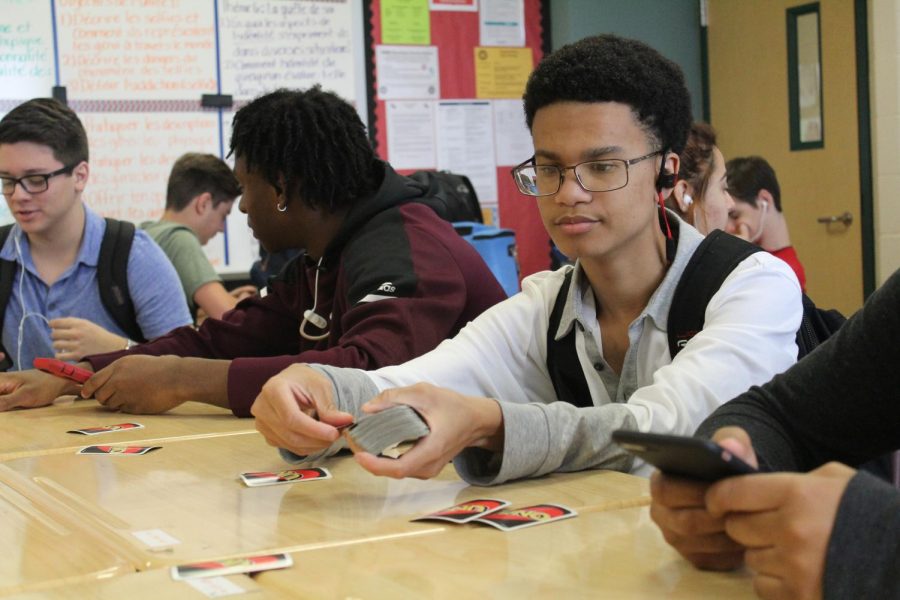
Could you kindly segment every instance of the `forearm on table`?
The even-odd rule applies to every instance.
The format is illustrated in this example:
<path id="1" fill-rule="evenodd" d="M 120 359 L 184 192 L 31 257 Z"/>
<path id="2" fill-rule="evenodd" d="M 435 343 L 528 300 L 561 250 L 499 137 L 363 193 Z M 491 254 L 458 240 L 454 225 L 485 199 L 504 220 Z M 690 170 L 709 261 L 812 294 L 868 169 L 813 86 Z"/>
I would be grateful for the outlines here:
<path id="1" fill-rule="evenodd" d="M 182 401 L 195 401 L 225 408 L 229 408 L 228 395 L 228 372 L 231 361 L 197 358 L 181 358 L 177 363 L 172 392 Z"/>

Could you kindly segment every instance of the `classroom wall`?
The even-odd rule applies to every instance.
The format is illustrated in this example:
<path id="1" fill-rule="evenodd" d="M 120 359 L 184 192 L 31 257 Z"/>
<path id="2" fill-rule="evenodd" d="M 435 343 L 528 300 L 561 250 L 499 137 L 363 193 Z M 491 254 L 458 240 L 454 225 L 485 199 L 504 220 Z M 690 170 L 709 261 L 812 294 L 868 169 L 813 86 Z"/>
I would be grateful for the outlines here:
<path id="1" fill-rule="evenodd" d="M 807 292 L 819 306 L 834 307 L 849 315 L 861 306 L 863 298 L 860 177 L 856 93 L 854 3 L 848 0 L 821 0 L 822 79 L 824 148 L 793 151 L 790 145 L 786 9 L 806 4 L 803 0 L 756 0 L 752 2 L 735 2 L 731 0 L 710 0 L 708 29 L 711 120 L 718 133 L 719 146 L 726 159 L 754 154 L 763 156 L 775 168 L 781 188 L 782 204 L 792 242 L 807 273 Z M 851 226 L 818 224 L 817 218 L 840 214 L 847 210 L 855 217 Z"/>
<path id="2" fill-rule="evenodd" d="M 604 33 L 611 33 L 640 40 L 650 45 L 681 66 L 692 98 L 693 115 L 699 120 L 703 118 L 700 30 L 700 1 L 694 0 L 550 0 L 552 48 L 555 49 L 588 36 Z"/>
<path id="3" fill-rule="evenodd" d="M 163 212 L 167 177 L 175 158 L 190 150 L 226 156 L 234 108 L 258 95 L 280 87 L 306 88 L 317 82 L 354 103 L 364 121 L 367 115 L 364 61 L 363 0 L 47 0 L 0 0 L 0 117 L 28 98 L 50 96 L 53 86 L 65 87 L 68 104 L 78 113 L 88 133 L 92 170 L 84 200 L 102 215 L 138 222 L 157 219 Z M 225 236 L 216 236 L 204 249 L 219 272 L 246 273 L 258 253 L 258 246 L 247 226 L 245 216 L 234 210 L 229 218 Z M 201 106 L 201 94 L 230 95 L 236 105 L 222 109 Z M 0 210 L 0 223 L 12 221 L 8 210 Z"/>
<path id="4" fill-rule="evenodd" d="M 900 265 L 900 155 L 900 42 L 900 3 L 896 0 L 870 0 L 868 4 L 869 12 L 870 91 L 871 95 L 872 137 L 876 269 L 876 283 L 880 286 Z"/>

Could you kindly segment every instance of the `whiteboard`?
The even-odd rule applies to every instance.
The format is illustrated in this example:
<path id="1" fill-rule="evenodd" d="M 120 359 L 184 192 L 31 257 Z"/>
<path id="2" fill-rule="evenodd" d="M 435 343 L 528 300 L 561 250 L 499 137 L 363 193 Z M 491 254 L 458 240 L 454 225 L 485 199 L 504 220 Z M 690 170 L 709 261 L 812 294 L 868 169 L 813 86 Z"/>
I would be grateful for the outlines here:
<path id="1" fill-rule="evenodd" d="M 203 108 L 199 102 L 202 94 L 231 94 L 237 108 L 258 95 L 281 87 L 306 88 L 318 83 L 353 103 L 365 124 L 367 115 L 363 10 L 361 0 L 0 0 L 0 116 L 30 98 L 50 96 L 53 86 L 65 86 L 68 104 L 78 113 L 87 130 L 90 147 L 91 178 L 84 194 L 85 202 L 103 215 L 138 222 L 158 219 L 164 210 L 166 181 L 174 159 L 186 152 L 207 152 L 226 157 L 233 110 Z M 216 237 L 204 248 L 216 268 L 223 273 L 246 272 L 258 253 L 258 245 L 236 205 L 223 234 Z M 0 211 L 0 222 L 12 222 L 7 207 Z"/>

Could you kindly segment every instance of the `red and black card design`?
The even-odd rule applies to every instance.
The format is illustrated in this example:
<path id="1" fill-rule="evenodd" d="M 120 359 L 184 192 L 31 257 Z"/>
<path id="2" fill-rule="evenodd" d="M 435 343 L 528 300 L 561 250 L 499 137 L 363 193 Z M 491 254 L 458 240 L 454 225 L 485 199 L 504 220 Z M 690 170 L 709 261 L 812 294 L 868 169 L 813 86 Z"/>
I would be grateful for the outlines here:
<path id="1" fill-rule="evenodd" d="M 486 524 L 504 531 L 509 531 L 556 521 L 577 516 L 576 511 L 562 505 L 550 504 L 538 504 L 516 509 L 508 510 L 502 510 L 477 518 L 472 522 Z"/>
<path id="2" fill-rule="evenodd" d="M 95 435 L 120 431 L 140 429 L 144 427 L 143 425 L 133 422 L 92 427 L 71 430 L 67 431 L 67 433 L 90 435 Z"/>
<path id="3" fill-rule="evenodd" d="M 173 579 L 178 580 L 206 577 L 211 577 L 242 573 L 250 573 L 275 569 L 286 568 L 292 566 L 293 560 L 289 554 L 280 553 L 276 554 L 244 557 L 214 561 L 207 561 L 171 567 L 171 575 Z"/>
<path id="4" fill-rule="evenodd" d="M 240 474 L 241 479 L 248 487 L 254 487 L 317 480 L 329 479 L 332 477 L 330 473 L 327 469 L 316 467 L 291 469 L 275 472 L 249 472 Z"/>
<path id="5" fill-rule="evenodd" d="M 96 455 L 100 454 L 111 455 L 142 455 L 161 448 L 160 446 L 122 446 L 97 445 L 93 446 L 88 446 L 80 449 L 76 454 L 89 454 Z"/>
<path id="6" fill-rule="evenodd" d="M 502 509 L 510 505 L 510 502 L 504 500 L 485 498 L 483 499 L 472 499 L 438 511 L 419 517 L 412 519 L 413 521 L 426 520 L 436 520 L 447 521 L 457 523 L 466 523 Z"/>

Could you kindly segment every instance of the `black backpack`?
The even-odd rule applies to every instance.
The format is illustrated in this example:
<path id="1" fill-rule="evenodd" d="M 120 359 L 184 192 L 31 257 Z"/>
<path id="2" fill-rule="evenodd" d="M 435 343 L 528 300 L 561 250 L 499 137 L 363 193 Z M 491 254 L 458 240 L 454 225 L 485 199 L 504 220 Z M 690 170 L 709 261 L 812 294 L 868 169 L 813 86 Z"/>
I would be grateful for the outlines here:
<path id="1" fill-rule="evenodd" d="M 422 201 L 432 207 L 439 216 L 450 222 L 471 221 L 483 223 L 483 218 L 477 194 L 471 182 L 466 176 L 445 171 L 420 170 L 408 176 L 425 186 L 427 190 L 427 198 Z"/>
<path id="2" fill-rule="evenodd" d="M 686 343 L 703 328 L 707 304 L 733 269 L 742 261 L 753 253 L 763 251 L 760 247 L 718 230 L 709 234 L 697 248 L 688 263 L 676 288 L 668 316 L 668 333 L 670 354 L 673 359 Z M 573 270 L 566 275 L 553 307 L 547 333 L 547 367 L 558 399 L 583 407 L 593 405 L 588 386 L 576 353 L 574 328 L 560 340 L 554 339 L 565 303 Z M 796 339 L 798 346 L 798 359 L 802 358 L 838 330 L 846 319 L 837 310 L 821 310 L 803 293 L 803 315 Z"/>
<path id="3" fill-rule="evenodd" d="M 97 279 L 101 300 L 108 313 L 131 340 L 142 342 L 146 340 L 137 322 L 135 310 L 129 291 L 127 276 L 127 267 L 130 251 L 135 233 L 135 226 L 129 222 L 106 218 L 106 227 L 99 253 Z M 0 333 L 2 333 L 5 311 L 12 292 L 17 265 L 15 261 L 0 260 Z M 0 350 L 7 356 L 0 364 L 0 371 L 9 370 L 13 365 L 11 355 L 0 344 Z M 0 226 L 0 247 L 5 244 L 13 225 Z"/>
<path id="4" fill-rule="evenodd" d="M 703 328 L 706 305 L 727 277 L 739 263 L 752 254 L 763 250 L 758 246 L 717 229 L 709 234 L 696 249 L 685 269 L 674 294 L 668 318 L 669 351 L 673 358 L 689 339 Z M 798 360 L 804 357 L 835 333 L 847 319 L 838 311 L 831 309 L 819 309 L 804 292 L 802 296 L 803 314 L 800 327 L 797 332 Z"/>

